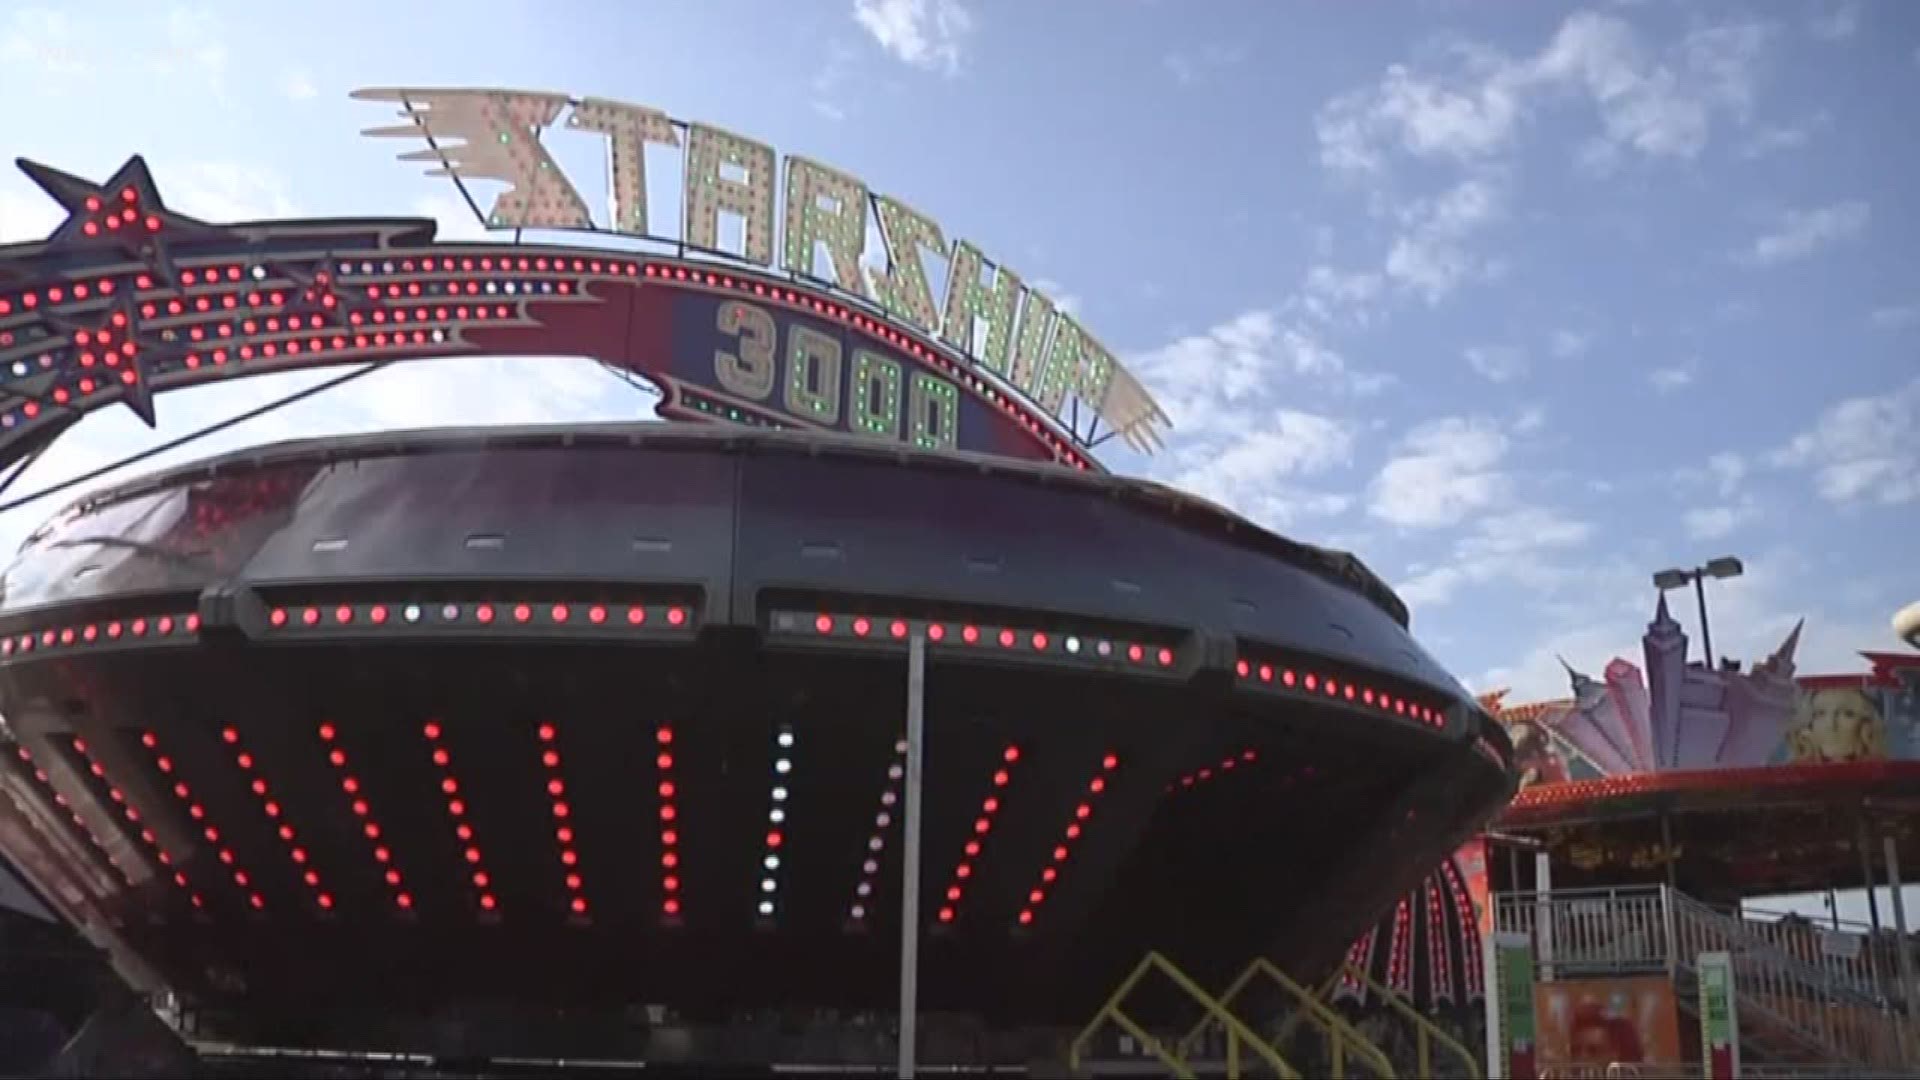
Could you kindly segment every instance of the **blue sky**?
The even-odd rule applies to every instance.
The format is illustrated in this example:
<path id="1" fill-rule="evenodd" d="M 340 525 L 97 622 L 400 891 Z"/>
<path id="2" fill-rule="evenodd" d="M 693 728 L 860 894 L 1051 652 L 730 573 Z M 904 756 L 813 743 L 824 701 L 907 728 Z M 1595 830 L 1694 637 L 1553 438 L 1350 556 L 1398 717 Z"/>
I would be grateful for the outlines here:
<path id="1" fill-rule="evenodd" d="M 1853 650 L 1893 648 L 1888 616 L 1920 593 L 1911 537 L 1920 523 L 1920 220 L 1909 106 L 1920 87 L 1920 8 L 1904 3 L 1176 3 L 1171 0 L 819 0 L 815 2 L 368 4 L 110 4 L 10 7 L 0 17 L 0 96 L 10 103 L 6 151 L 100 178 L 141 151 L 175 207 L 207 217 L 420 213 L 474 235 L 452 190 L 355 133 L 391 115 L 345 94 L 367 85 L 493 85 L 619 98 L 738 131 L 841 168 L 910 203 L 1073 304 L 1091 329 L 1142 373 L 1177 423 L 1158 459 L 1109 454 L 1110 465 L 1196 489 L 1293 536 L 1351 548 L 1404 593 L 1422 639 L 1466 681 L 1526 698 L 1564 692 L 1555 652 L 1590 670 L 1634 649 L 1652 606 L 1651 571 L 1735 553 L 1750 571 L 1711 591 L 1716 645 L 1742 657 L 1768 650 L 1804 615 L 1803 670 L 1851 670 Z M 293 435 L 425 424 L 636 416 L 649 404 L 589 364 L 491 360 L 398 368 L 170 456 L 169 460 Z M 24 491 L 322 377 L 295 375 L 167 395 L 156 434 L 116 410 L 89 420 L 28 474 Z M 0 238 L 38 236 L 52 223 L 51 206 L 16 173 L 0 181 Z M 9 546 L 53 505 L 0 517 L 0 542 Z M 579 178 L 599 175 L 592 139 L 562 159 Z"/>

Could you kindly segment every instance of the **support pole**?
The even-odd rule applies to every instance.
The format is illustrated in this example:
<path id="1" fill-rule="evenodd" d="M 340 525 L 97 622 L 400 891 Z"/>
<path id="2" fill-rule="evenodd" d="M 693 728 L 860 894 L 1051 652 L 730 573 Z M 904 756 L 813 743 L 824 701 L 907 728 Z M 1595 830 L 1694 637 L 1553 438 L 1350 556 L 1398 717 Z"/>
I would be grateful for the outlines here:
<path id="1" fill-rule="evenodd" d="M 917 995 L 921 844 L 924 749 L 924 694 L 926 650 L 925 637 L 916 631 L 909 644 L 906 734 L 907 744 L 903 833 L 899 1027 L 897 1074 L 906 1080 L 916 1076 Z"/>
<path id="2" fill-rule="evenodd" d="M 1899 867 L 1896 839 L 1891 834 L 1883 837 L 1883 849 L 1895 923 L 1898 970 L 1906 1018 L 1910 1022 L 1920 1016 L 1916 1011 L 1916 984 L 1903 895 L 1904 888 Z"/>
<path id="3" fill-rule="evenodd" d="M 1677 860 L 1674 856 L 1674 845 L 1670 810 L 1663 808 L 1660 812 L 1659 823 L 1660 827 L 1662 856 L 1667 888 L 1677 891 Z"/>
<path id="4" fill-rule="evenodd" d="M 1870 835 L 1866 819 L 1864 815 L 1857 820 L 1856 845 L 1860 859 L 1863 882 L 1865 886 L 1869 918 L 1869 932 L 1866 950 L 1871 984 L 1876 994 L 1885 994 L 1882 986 L 1878 951 L 1882 937 L 1875 872 L 1873 868 Z"/>
<path id="5" fill-rule="evenodd" d="M 1555 938 L 1555 913 L 1552 894 L 1553 890 L 1550 853 L 1543 849 L 1535 853 L 1535 881 L 1536 893 L 1535 943 L 1540 981 L 1551 982 L 1555 979 L 1554 961 L 1556 957 Z"/>
<path id="6" fill-rule="evenodd" d="M 1705 655 L 1705 670 L 1711 672 L 1717 670 L 1718 663 L 1713 653 L 1708 623 L 1706 602 L 1704 596 L 1704 581 L 1705 573 L 1703 569 L 1693 571 L 1693 577 L 1697 599 L 1703 648 Z"/>

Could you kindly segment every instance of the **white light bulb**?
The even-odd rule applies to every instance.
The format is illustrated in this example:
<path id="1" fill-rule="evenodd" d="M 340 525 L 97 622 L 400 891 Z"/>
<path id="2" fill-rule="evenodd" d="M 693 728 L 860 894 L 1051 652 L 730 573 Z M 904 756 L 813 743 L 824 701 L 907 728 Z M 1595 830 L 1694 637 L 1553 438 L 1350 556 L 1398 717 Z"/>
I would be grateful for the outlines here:
<path id="1" fill-rule="evenodd" d="M 903 772 L 902 767 L 895 765 L 889 768 L 887 777 L 891 780 L 897 780 L 901 779 Z"/>
<path id="2" fill-rule="evenodd" d="M 878 836 L 873 836 L 869 842 L 869 847 L 871 851 L 877 852 L 881 850 L 884 842 L 882 838 Z"/>
<path id="3" fill-rule="evenodd" d="M 869 858 L 863 864 L 863 872 L 869 874 L 877 873 L 878 865 L 876 860 Z"/>
<path id="4" fill-rule="evenodd" d="M 764 878 L 761 883 L 762 892 L 771 893 L 777 890 L 777 882 L 772 878 Z"/>
<path id="5" fill-rule="evenodd" d="M 778 735 L 776 740 L 778 745 L 783 748 L 787 748 L 792 746 L 794 742 L 792 731 L 782 730 Z"/>
<path id="6" fill-rule="evenodd" d="M 892 790 L 887 790 L 882 793 L 881 801 L 883 806 L 891 806 L 895 804 L 897 798 L 895 794 Z"/>
<path id="7" fill-rule="evenodd" d="M 1076 654 L 1080 651 L 1081 645 L 1080 640 L 1076 637 L 1070 636 L 1065 639 L 1065 650 L 1071 654 Z"/>
<path id="8" fill-rule="evenodd" d="M 857 887 L 856 891 L 858 896 L 862 898 L 868 897 L 871 893 L 871 884 L 862 880 Z"/>
<path id="9" fill-rule="evenodd" d="M 786 816 L 784 810 L 777 806 L 769 811 L 769 820 L 776 824 L 784 822 Z"/>
<path id="10" fill-rule="evenodd" d="M 785 758 L 780 758 L 775 761 L 774 766 L 776 772 L 784 775 L 791 771 L 791 762 Z"/>
<path id="11" fill-rule="evenodd" d="M 770 854 L 764 858 L 764 865 L 767 870 L 772 871 L 779 869 L 779 856 Z"/>
<path id="12" fill-rule="evenodd" d="M 759 911 L 762 916 L 771 916 L 774 912 L 774 904 L 770 901 L 762 901 L 759 905 Z"/>
<path id="13" fill-rule="evenodd" d="M 909 747 L 907 742 L 904 738 L 896 741 L 894 749 L 897 754 L 907 754 Z"/>
<path id="14" fill-rule="evenodd" d="M 406 621 L 411 622 L 418 622 L 422 616 L 422 611 L 418 605 L 409 604 L 405 608 L 403 614 Z"/>
<path id="15" fill-rule="evenodd" d="M 865 910 L 863 905 L 855 904 L 851 910 L 851 915 L 854 920 L 863 920 L 865 916 Z"/>
<path id="16" fill-rule="evenodd" d="M 891 821 L 891 817 L 888 813 L 883 811 L 876 815 L 876 826 L 883 829 L 889 826 Z"/>
<path id="17" fill-rule="evenodd" d="M 449 621 L 454 621 L 459 618 L 460 612 L 458 605 L 449 603 L 443 606 L 441 613 L 444 620 Z"/>
<path id="18" fill-rule="evenodd" d="M 787 797 L 788 793 L 786 788 L 782 787 L 774 787 L 771 794 L 774 802 L 783 802 Z"/>

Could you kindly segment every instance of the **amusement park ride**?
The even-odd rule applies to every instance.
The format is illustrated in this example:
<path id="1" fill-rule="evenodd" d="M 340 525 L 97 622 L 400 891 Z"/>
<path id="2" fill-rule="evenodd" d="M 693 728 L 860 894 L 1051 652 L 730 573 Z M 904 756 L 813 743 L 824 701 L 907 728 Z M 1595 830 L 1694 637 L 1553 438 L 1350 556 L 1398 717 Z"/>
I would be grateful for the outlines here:
<path id="1" fill-rule="evenodd" d="M 658 390 L 661 422 L 405 432 L 262 446 L 89 493 L 32 534 L 5 572 L 0 625 L 0 1070 L 21 1066 L 10 1016 L 46 1016 L 55 1072 L 400 1075 L 625 1068 L 732 1075 L 772 1069 L 1139 1072 L 1602 1075 L 1704 1062 L 1716 1077 L 1759 1066 L 1890 1075 L 1920 1063 L 1915 973 L 1899 868 L 1920 863 L 1920 653 L 1869 653 L 1867 674 L 1803 676 L 1794 668 L 1799 629 L 1753 668 L 1696 659 L 1660 600 L 1641 658 L 1570 676 L 1569 699 L 1517 706 L 1467 693 L 1411 639 L 1405 605 L 1356 558 L 1278 536 L 1199 498 L 1104 471 L 1092 451 L 1110 436 L 1151 452 L 1169 422 L 1142 384 L 1072 315 L 927 217 L 851 176 L 722 130 L 621 102 L 494 90 L 383 90 L 359 96 L 399 106 L 411 159 L 450 177 L 500 242 L 441 243 L 432 221 L 399 218 L 209 224 L 172 212 L 138 157 L 101 184 L 22 161 L 68 217 L 45 241 L 0 248 L 0 489 L 90 411 L 122 403 L 151 424 L 166 391 L 271 372 L 346 367 L 332 384 L 420 358 L 502 355 L 585 357 Z M 1893 883 L 1892 910 L 1814 925 L 1751 910 L 1750 896 Z M 609 210 L 598 221 L 541 138 L 604 139 Z M 685 178 L 674 214 L 649 212 L 649 165 Z M 592 245 L 524 240 L 560 229 L 595 233 Z M 948 265 L 938 297 L 922 256 Z M 1913 644 L 1920 605 L 1894 620 Z"/>
<path id="2" fill-rule="evenodd" d="M 1052 1058 L 1091 1015 L 1158 1025 L 1157 1013 L 1108 998 L 1137 963 L 1169 977 L 1188 1005 L 1286 1075 L 1299 1071 L 1215 994 L 1252 960 L 1304 1004 L 1367 926 L 1508 802 L 1517 777 L 1504 729 L 1412 640 L 1403 603 L 1355 558 L 1284 538 L 1181 492 L 1105 473 L 1090 452 L 1109 433 L 1151 450 L 1167 420 L 1135 378 L 1069 314 L 927 218 L 838 171 L 639 106 L 509 91 L 364 93 L 400 105 L 410 154 L 456 180 L 504 185 L 482 218 L 512 241 L 446 244 L 414 218 L 209 224 L 171 212 L 139 158 L 101 184 L 22 162 L 69 216 L 46 241 L 0 248 L 0 462 L 20 470 L 91 410 L 123 403 L 150 422 L 167 390 L 268 372 L 500 353 L 588 357 L 658 388 L 664 424 L 453 430 L 286 443 L 229 455 L 89 494 L 33 533 L 7 571 L 0 609 L 0 851 L 55 920 L 73 928 L 139 1002 L 66 1046 L 69 1072 L 157 1015 L 202 1060 L 411 1069 L 596 1061 L 728 1071 L 792 1064 L 1014 1068 Z M 540 140 L 559 120 L 608 143 L 610 211 L 601 228 Z M 647 162 L 684 153 L 679 236 L 649 235 Z M 598 230 L 596 245 L 520 242 L 520 230 Z M 1340 1043 L 1345 1022 L 1314 999 L 1301 1007 Z M 921 260 L 929 251 L 951 264 L 937 301 Z M 863 263 L 870 213 L 880 228 L 879 264 Z M 1156 1034 L 1145 1042 L 1175 1072 L 1188 1068 Z"/>

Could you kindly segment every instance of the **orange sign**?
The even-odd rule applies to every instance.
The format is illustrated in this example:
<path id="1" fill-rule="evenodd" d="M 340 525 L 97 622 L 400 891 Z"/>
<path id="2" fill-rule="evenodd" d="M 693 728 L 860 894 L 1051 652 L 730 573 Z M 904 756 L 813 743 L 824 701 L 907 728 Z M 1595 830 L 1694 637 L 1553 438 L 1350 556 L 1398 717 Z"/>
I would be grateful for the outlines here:
<path id="1" fill-rule="evenodd" d="M 1679 1062 L 1681 1053 L 1676 1002 L 1671 983 L 1663 976 L 1562 981 L 1535 985 L 1540 1059 L 1543 1064 L 1580 1064 L 1603 1065 Z"/>
<path id="2" fill-rule="evenodd" d="M 1453 859 L 1464 877 L 1469 898 L 1473 905 L 1479 936 L 1483 940 L 1493 932 L 1493 914 L 1491 906 L 1486 840 L 1482 837 L 1476 837 L 1459 847 Z"/>

